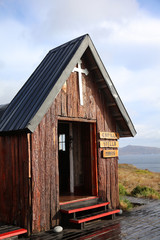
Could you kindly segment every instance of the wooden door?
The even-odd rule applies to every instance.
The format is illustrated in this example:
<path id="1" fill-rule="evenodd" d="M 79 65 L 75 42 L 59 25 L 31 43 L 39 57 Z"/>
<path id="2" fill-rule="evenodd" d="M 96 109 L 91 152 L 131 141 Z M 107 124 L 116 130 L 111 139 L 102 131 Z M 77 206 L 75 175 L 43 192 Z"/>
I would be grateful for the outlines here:
<path id="1" fill-rule="evenodd" d="M 76 140 L 76 143 L 73 151 L 78 155 L 74 154 L 74 160 L 75 166 L 76 166 L 74 170 L 75 172 L 75 193 L 77 194 L 92 195 L 97 196 L 98 194 L 97 170 L 97 154 L 96 133 L 96 123 L 88 123 L 84 122 L 86 123 L 75 123 L 74 126 L 74 134 L 75 136 L 79 136 L 79 140 L 74 137 L 74 143 Z M 79 179 L 79 181 L 76 180 Z M 77 129 L 78 131 L 75 130 Z M 78 134 L 76 133 L 79 132 Z"/>
<path id="2" fill-rule="evenodd" d="M 92 195 L 92 175 L 91 158 L 91 143 L 90 128 L 90 124 L 86 123 L 83 123 L 81 127 L 82 137 L 81 141 L 82 147 L 82 154 L 83 168 L 84 184 L 83 189 L 87 195 Z"/>
<path id="3" fill-rule="evenodd" d="M 92 177 L 92 195 L 97 196 L 98 196 L 98 183 L 97 162 L 97 138 L 96 123 L 92 123 L 91 125 L 90 123 L 90 134 L 91 138 L 90 136 L 91 142 L 91 161 Z"/>
<path id="4" fill-rule="evenodd" d="M 96 123 L 87 123 L 89 124 L 84 123 L 82 128 L 83 134 L 82 142 L 83 144 L 83 155 L 84 167 L 85 185 L 84 187 L 86 191 L 87 192 L 91 195 L 98 196 L 98 186 L 97 167 L 97 151 L 96 132 Z"/>

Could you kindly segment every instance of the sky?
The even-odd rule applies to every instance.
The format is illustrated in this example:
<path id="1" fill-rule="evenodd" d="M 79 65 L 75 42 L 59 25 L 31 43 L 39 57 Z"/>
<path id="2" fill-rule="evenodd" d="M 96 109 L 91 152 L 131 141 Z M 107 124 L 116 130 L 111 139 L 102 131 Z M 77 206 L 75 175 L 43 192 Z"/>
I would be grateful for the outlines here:
<path id="1" fill-rule="evenodd" d="M 89 34 L 127 110 L 138 134 L 133 138 L 120 139 L 120 148 L 129 145 L 138 145 L 145 146 L 160 147 L 160 0 L 82 0 L 80 1 L 72 0 L 0 0 L 0 104 L 9 103 L 42 60 L 49 50 L 66 42 L 87 33 Z"/>

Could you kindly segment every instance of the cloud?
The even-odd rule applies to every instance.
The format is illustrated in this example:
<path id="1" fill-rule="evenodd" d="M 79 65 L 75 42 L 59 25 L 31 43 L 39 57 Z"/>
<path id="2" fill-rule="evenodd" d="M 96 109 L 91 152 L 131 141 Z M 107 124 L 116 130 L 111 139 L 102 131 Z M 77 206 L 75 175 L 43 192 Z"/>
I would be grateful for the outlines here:
<path id="1" fill-rule="evenodd" d="M 120 95 L 124 101 L 125 103 L 129 103 L 134 102 L 136 105 L 141 102 L 145 105 L 143 106 L 148 106 L 148 108 L 153 108 L 160 111 L 160 93 L 159 95 L 160 83 L 159 78 L 160 74 L 160 70 L 158 66 L 151 68 L 143 69 L 135 71 L 136 70 L 133 71 L 129 70 L 124 67 L 116 67 L 114 66 L 109 68 L 110 75 L 112 76 L 112 79 Z"/>
<path id="2" fill-rule="evenodd" d="M 108 21 L 102 22 L 104 23 L 100 26 L 105 30 L 106 28 L 106 30 L 110 29 L 110 31 L 109 40 L 113 43 L 117 42 L 117 40 L 119 44 L 136 44 L 134 45 L 141 44 L 149 45 L 148 44 L 152 45 L 157 44 L 155 45 L 160 45 L 160 28 L 159 30 L 160 23 L 160 19 L 152 18 L 150 16 L 144 15 L 144 13 L 139 10 L 139 13 L 137 17 L 134 17 L 130 19 L 126 19 L 122 22 Z"/>
<path id="3" fill-rule="evenodd" d="M 158 119 L 160 119 L 160 98 L 159 93 L 160 85 L 159 81 L 160 71 L 160 16 L 151 14 L 149 7 L 144 8 L 146 1 L 142 0 L 86 0 L 77 1 L 73 0 L 24 0 L 23 2 L 20 0 L 0 0 L 0 69 L 0 82 L 1 86 L 0 93 L 0 103 L 6 103 L 14 96 L 22 85 L 28 78 L 49 50 L 67 41 L 86 33 L 89 33 L 103 62 L 129 113 L 138 132 L 137 136 L 133 139 L 125 139 L 124 142 L 128 142 L 147 143 L 147 141 L 158 145 L 158 138 L 160 140 Z"/>
<path id="4" fill-rule="evenodd" d="M 139 9 L 139 13 L 137 18 L 133 17 L 133 18 L 123 22 L 110 21 L 106 21 L 101 24 L 101 32 L 100 30 L 101 37 L 98 41 L 98 45 L 100 45 L 100 51 L 103 58 L 107 64 L 116 66 L 115 65 L 119 66 L 120 65 L 132 70 L 143 69 L 154 67 L 160 65 L 160 59 L 159 55 L 160 51 L 160 20 L 146 15 Z"/>
<path id="5" fill-rule="evenodd" d="M 138 134 L 133 138 L 122 138 L 119 140 L 120 144 L 120 148 L 121 147 L 128 145 L 135 145 L 156 147 L 160 147 L 159 143 L 160 139 L 160 130 L 158 129 L 157 129 L 156 125 L 154 126 L 151 122 L 150 124 L 146 123 L 147 124 L 141 123 L 143 124 L 135 124 L 135 128 L 136 128 Z"/>
<path id="6" fill-rule="evenodd" d="M 40 0 L 36 1 L 32 1 L 32 6 L 38 17 L 43 21 L 47 21 L 49 25 L 55 26 L 55 22 L 60 31 L 65 29 L 66 25 L 70 24 L 68 27 L 72 29 L 80 26 L 84 28 L 86 26 L 91 26 L 96 23 L 100 23 L 102 21 L 106 19 L 115 20 L 119 21 L 120 19 L 125 17 L 129 18 L 133 16 L 137 10 L 138 6 L 137 2 L 134 0 L 102 0 L 99 2 L 96 0 L 90 0 L 86 1 L 84 0 L 78 1 L 70 0 L 66 1 L 64 0 L 60 0 L 53 2 L 52 0 L 48 0 L 46 5 L 46 0 Z M 62 27 L 62 29 L 58 27 Z"/>
<path id="7" fill-rule="evenodd" d="M 15 19 L 9 17 L 0 21 L 0 36 L 1 34 L 0 43 L 0 53 L 1 51 L 0 58 L 0 82 L 1 86 L 0 91 L 0 104 L 4 104 L 10 101 L 14 96 L 20 88 L 26 81 L 43 58 L 47 51 L 45 46 L 37 45 L 33 44 L 29 27 L 25 25 L 19 21 Z"/>
<path id="8" fill-rule="evenodd" d="M 10 102 L 13 98 L 17 92 L 22 86 L 24 83 L 24 81 L 20 81 L 19 79 L 19 81 L 12 79 L 13 80 L 8 81 L 10 80 L 5 81 L 7 80 L 1 80 L 0 82 L 1 86 L 0 91 L 0 100 L 1 98 L 0 104 L 5 104 Z M 15 90 L 16 88 L 16 92 Z"/>
<path id="9" fill-rule="evenodd" d="M 103 22 L 108 21 L 112 21 L 121 22 L 125 19 L 130 19 L 135 16 L 138 9 L 138 5 L 136 0 L 101 0 L 100 2 L 96 0 L 83 0 L 79 1 L 71 0 L 66 1 L 64 0 L 60 0 L 56 1 L 48 0 L 46 5 L 46 0 L 33 0 L 31 3 L 33 12 L 36 20 L 40 23 L 39 25 L 32 23 L 33 31 L 33 37 L 37 38 L 39 37 L 43 40 L 48 37 L 56 39 L 61 37 L 67 40 L 74 36 L 76 37 L 81 34 L 88 33 L 93 34 L 97 32 Z"/>

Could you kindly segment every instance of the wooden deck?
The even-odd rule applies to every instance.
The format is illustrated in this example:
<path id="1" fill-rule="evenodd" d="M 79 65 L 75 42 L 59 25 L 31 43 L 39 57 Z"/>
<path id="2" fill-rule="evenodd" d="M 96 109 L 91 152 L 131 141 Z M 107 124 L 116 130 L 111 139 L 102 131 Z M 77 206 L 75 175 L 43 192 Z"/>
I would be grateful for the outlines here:
<path id="1" fill-rule="evenodd" d="M 73 239 L 80 240 L 94 239 L 95 240 L 103 240 L 107 239 L 114 240 L 119 240 L 128 239 L 133 240 L 137 239 L 148 240 L 160 240 L 160 200 L 154 200 L 151 201 L 147 200 L 139 200 L 132 198 L 131 201 L 138 205 L 139 204 L 145 204 L 135 208 L 131 211 L 120 216 L 118 216 L 113 220 L 103 220 L 88 224 L 84 230 L 80 230 L 66 229 L 60 234 L 56 234 L 51 230 L 47 232 L 31 237 L 30 240 L 41 240 L 62 239 L 69 240 Z"/>

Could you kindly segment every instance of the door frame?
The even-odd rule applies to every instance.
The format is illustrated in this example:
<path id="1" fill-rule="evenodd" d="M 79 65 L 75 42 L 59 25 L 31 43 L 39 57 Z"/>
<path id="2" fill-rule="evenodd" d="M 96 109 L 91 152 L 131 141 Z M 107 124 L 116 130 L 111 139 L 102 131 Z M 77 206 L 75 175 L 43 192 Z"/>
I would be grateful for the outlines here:
<path id="1" fill-rule="evenodd" d="M 58 125 L 59 123 L 68 122 L 69 124 L 69 133 L 71 137 L 73 136 L 72 127 L 72 122 L 76 122 L 78 123 L 82 122 L 86 123 L 90 123 L 90 142 L 91 160 L 91 164 L 92 172 L 91 170 L 92 192 L 92 196 L 98 196 L 98 177 L 97 162 L 97 158 L 98 154 L 97 149 L 97 124 L 96 120 L 92 120 L 75 118 L 62 117 L 58 117 Z M 74 188 L 73 184 L 74 180 L 74 173 L 73 160 L 74 162 L 73 155 L 73 147 L 71 143 L 70 152 L 69 156 L 70 155 L 69 159 L 70 165 L 70 174 L 71 172 L 70 181 L 70 190 L 74 195 Z"/>
<path id="2" fill-rule="evenodd" d="M 96 128 L 97 130 L 96 123 L 92 123 L 91 125 L 90 123 L 90 131 L 91 147 L 91 153 L 92 173 L 91 172 L 92 176 L 92 195 L 97 196 L 98 196 L 98 179 L 97 162 L 97 153 L 98 155 L 97 150 L 97 133 Z"/>

